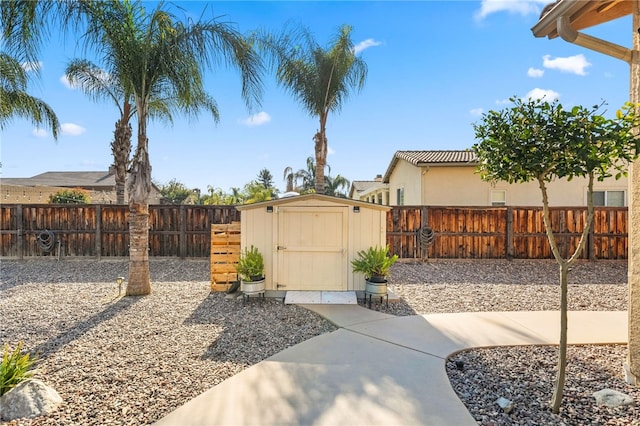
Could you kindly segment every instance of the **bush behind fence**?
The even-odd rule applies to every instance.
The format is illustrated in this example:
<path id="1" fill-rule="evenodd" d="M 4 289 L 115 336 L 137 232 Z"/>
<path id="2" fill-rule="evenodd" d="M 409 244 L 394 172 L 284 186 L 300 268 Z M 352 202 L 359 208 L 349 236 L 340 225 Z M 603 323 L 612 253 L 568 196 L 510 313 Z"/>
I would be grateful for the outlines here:
<path id="1" fill-rule="evenodd" d="M 509 258 L 544 259 L 553 258 L 544 228 L 541 207 L 504 207 L 498 208 L 476 207 L 401 206 L 390 209 L 387 218 L 387 240 L 391 252 L 405 259 L 442 258 L 477 258 L 492 259 Z M 41 204 L 37 205 L 0 205 L 0 256 L 7 258 L 33 257 L 57 254 L 59 241 L 61 255 L 80 257 L 128 257 L 128 205 L 59 205 Z M 154 256 L 189 258 L 207 258 L 210 254 L 210 224 L 222 224 L 240 220 L 240 213 L 232 206 L 152 205 L 150 209 L 149 255 Z M 587 259 L 626 259 L 628 253 L 627 208 L 597 207 L 585 250 L 581 257 Z M 586 221 L 586 207 L 550 207 L 552 226 L 559 242 L 559 247 L 564 257 L 570 255 L 577 245 Z M 38 242 L 38 237 L 46 230 L 53 232 L 56 244 L 50 252 L 44 252 Z M 427 227 L 434 232 L 431 244 L 426 245 L 420 235 Z"/>

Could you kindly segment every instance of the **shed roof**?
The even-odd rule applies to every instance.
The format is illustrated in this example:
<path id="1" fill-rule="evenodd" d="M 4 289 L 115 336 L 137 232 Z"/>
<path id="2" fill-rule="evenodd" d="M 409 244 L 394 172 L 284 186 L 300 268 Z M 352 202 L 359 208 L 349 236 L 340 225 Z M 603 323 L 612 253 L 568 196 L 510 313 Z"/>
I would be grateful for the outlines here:
<path id="1" fill-rule="evenodd" d="M 474 151 L 469 150 L 426 150 L 422 151 L 396 151 L 383 178 L 383 183 L 388 183 L 390 176 L 400 159 L 404 160 L 418 167 L 422 166 L 437 165 L 443 166 L 460 165 L 475 166 L 477 163 L 477 158 Z"/>
<path id="2" fill-rule="evenodd" d="M 239 211 L 247 210 L 269 206 L 283 205 L 295 203 L 301 201 L 315 200 L 350 206 L 356 206 L 378 210 L 388 211 L 391 207 L 346 198 L 317 194 L 307 194 L 283 198 L 261 202 L 236 206 Z"/>

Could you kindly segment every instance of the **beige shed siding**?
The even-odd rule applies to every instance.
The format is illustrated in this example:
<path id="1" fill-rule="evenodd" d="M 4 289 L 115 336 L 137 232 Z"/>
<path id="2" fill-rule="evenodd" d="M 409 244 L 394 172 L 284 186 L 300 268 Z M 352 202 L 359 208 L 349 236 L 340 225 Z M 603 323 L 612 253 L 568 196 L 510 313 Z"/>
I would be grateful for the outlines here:
<path id="1" fill-rule="evenodd" d="M 475 167 L 465 166 L 431 166 L 423 176 L 422 181 L 422 205 L 466 206 L 491 206 L 491 190 L 506 190 L 506 204 L 512 206 L 542 206 L 542 201 L 540 189 L 537 182 L 531 182 L 520 184 L 509 184 L 502 182 L 498 182 L 493 185 L 480 179 Z M 577 178 L 570 181 L 564 179 L 548 183 L 549 206 L 582 206 L 586 205 L 587 178 Z M 594 190 L 620 190 L 626 192 L 628 180 L 625 176 L 617 181 L 613 178 L 594 183 Z"/>
<path id="2" fill-rule="evenodd" d="M 354 248 L 348 252 L 348 290 L 365 290 L 365 282 L 363 274 L 359 273 L 353 273 L 351 269 L 351 261 L 356 258 L 357 251 L 365 249 L 372 246 L 384 246 L 386 243 L 386 211 L 381 211 L 361 208 L 359 213 L 355 213 L 351 207 L 349 214 L 349 222 L 351 228 L 349 234 L 349 247 Z"/>
<path id="3" fill-rule="evenodd" d="M 286 226 L 279 221 L 279 211 L 295 211 L 298 207 L 302 212 L 305 207 L 310 209 L 317 208 L 318 212 L 340 209 L 346 211 L 344 228 L 346 233 L 346 260 L 343 267 L 347 270 L 341 271 L 346 277 L 345 290 L 364 290 L 365 286 L 364 277 L 360 274 L 354 274 L 351 270 L 351 262 L 355 257 L 357 252 L 372 246 L 380 246 L 386 244 L 386 217 L 387 207 L 358 202 L 351 200 L 314 195 L 309 195 L 271 201 L 254 205 L 240 206 L 241 216 L 241 246 L 242 250 L 251 245 L 256 246 L 264 256 L 266 281 L 265 286 L 266 290 L 284 290 L 276 287 L 280 278 L 278 268 L 279 256 L 277 248 L 279 235 L 279 225 Z M 267 212 L 267 206 L 273 206 L 273 212 Z M 356 205 L 360 212 L 353 212 Z"/>
<path id="4" fill-rule="evenodd" d="M 273 238 L 273 231 L 275 227 L 273 221 L 276 219 L 274 214 L 266 213 L 265 206 L 261 209 L 256 209 L 246 210 L 241 212 L 241 252 L 252 245 L 256 247 L 263 255 L 265 266 L 265 289 L 270 290 L 274 289 L 272 277 L 273 275 L 273 260 L 275 251 L 272 244 Z"/>

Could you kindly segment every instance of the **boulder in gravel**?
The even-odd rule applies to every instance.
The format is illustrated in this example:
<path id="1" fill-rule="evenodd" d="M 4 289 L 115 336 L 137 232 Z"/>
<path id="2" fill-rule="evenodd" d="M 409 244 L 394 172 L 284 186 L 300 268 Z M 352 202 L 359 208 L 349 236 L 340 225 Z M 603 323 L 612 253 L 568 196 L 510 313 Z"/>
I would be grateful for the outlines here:
<path id="1" fill-rule="evenodd" d="M 56 390 L 48 386 L 40 380 L 34 379 L 30 379 L 20 383 L 0 398 L 0 420 L 9 421 L 20 418 L 28 418 L 46 415 L 52 412 L 62 403 L 62 399 Z"/>
<path id="2" fill-rule="evenodd" d="M 605 389 L 592 393 L 598 405 L 606 405 L 610 407 L 614 407 L 625 406 L 629 405 L 634 404 L 634 399 L 630 396 L 618 391 L 610 389 Z"/>
<path id="3" fill-rule="evenodd" d="M 512 412 L 513 411 L 514 405 L 512 401 L 508 399 L 503 397 L 499 397 L 496 401 L 496 405 L 497 403 L 503 411 L 504 413 L 508 414 Z"/>

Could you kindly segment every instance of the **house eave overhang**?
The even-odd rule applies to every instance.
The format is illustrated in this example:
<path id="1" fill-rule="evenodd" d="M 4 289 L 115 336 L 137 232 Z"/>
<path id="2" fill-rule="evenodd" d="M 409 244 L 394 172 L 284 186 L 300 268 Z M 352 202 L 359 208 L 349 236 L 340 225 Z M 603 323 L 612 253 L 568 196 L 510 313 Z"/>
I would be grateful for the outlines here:
<path id="1" fill-rule="evenodd" d="M 594 0 L 590 1 L 578 0 L 559 0 L 531 29 L 535 37 L 547 37 L 551 39 L 561 36 L 558 29 L 558 19 L 562 17 L 568 18 L 570 24 L 574 31 L 578 31 L 587 28 L 631 14 L 633 7 L 633 0 Z"/>

